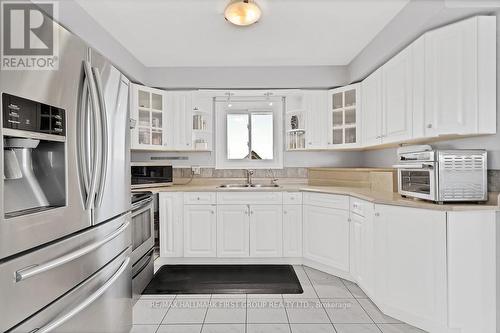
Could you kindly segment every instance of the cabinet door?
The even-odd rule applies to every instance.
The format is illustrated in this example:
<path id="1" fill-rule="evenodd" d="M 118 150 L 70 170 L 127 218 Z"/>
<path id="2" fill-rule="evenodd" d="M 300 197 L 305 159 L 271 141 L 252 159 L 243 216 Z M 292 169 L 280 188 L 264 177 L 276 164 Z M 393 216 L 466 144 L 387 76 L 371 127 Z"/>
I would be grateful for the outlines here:
<path id="1" fill-rule="evenodd" d="M 172 116 L 171 119 L 170 130 L 172 134 L 174 150 L 192 150 L 192 126 L 193 122 L 192 117 L 193 113 L 192 106 L 192 92 L 168 92 L 167 107 Z"/>
<path id="2" fill-rule="evenodd" d="M 477 62 L 477 27 L 475 19 L 470 19 L 433 30 L 425 35 L 425 73 L 426 99 L 425 118 L 426 136 L 436 136 L 444 134 L 468 134 L 476 132 L 477 120 Z"/>
<path id="3" fill-rule="evenodd" d="M 183 255 L 183 193 L 165 193 L 159 193 L 160 233 L 160 257 L 182 257 Z"/>
<path id="4" fill-rule="evenodd" d="M 304 91 L 306 114 L 306 149 L 322 149 L 327 148 L 329 144 L 328 139 L 328 129 L 325 125 L 328 117 L 327 102 L 327 91 Z"/>
<path id="5" fill-rule="evenodd" d="M 406 48 L 382 66 L 382 93 L 383 99 L 382 104 L 383 108 L 382 125 L 382 133 L 383 143 L 397 142 L 412 138 L 412 91 L 411 50 Z"/>
<path id="6" fill-rule="evenodd" d="M 349 215 L 348 211 L 322 207 L 304 205 L 303 220 L 303 255 L 304 257 L 349 273 Z"/>
<path id="7" fill-rule="evenodd" d="M 362 115 L 362 138 L 364 146 L 368 146 L 381 144 L 382 140 L 381 138 L 382 132 L 381 125 L 382 127 L 382 115 L 381 82 L 382 74 L 380 69 L 379 69 L 362 81 L 362 106 L 363 110 Z"/>
<path id="8" fill-rule="evenodd" d="M 364 218 L 355 214 L 351 214 L 350 223 L 350 272 L 352 277 L 359 283 L 361 279 L 362 270 L 362 266 L 364 263 L 364 259 L 363 257 L 365 253 L 364 249 L 363 238 Z"/>
<path id="9" fill-rule="evenodd" d="M 250 257 L 281 257 L 283 253 L 283 244 L 282 240 L 283 234 L 283 205 L 250 205 Z"/>
<path id="10" fill-rule="evenodd" d="M 216 257 L 216 205 L 184 205 L 184 257 Z"/>
<path id="11" fill-rule="evenodd" d="M 283 257 L 302 257 L 302 205 L 284 205 L 283 210 Z"/>
<path id="12" fill-rule="evenodd" d="M 246 205 L 219 205 L 217 208 L 217 257 L 249 257 L 249 207 Z"/>
<path id="13" fill-rule="evenodd" d="M 375 210 L 374 232 L 376 279 L 375 289 L 376 299 L 384 304 L 388 315 L 398 315 L 402 321 L 415 320 L 445 325 L 447 316 L 446 259 L 446 212 L 392 206 L 376 205 Z M 411 318 L 404 316 L 411 313 Z"/>

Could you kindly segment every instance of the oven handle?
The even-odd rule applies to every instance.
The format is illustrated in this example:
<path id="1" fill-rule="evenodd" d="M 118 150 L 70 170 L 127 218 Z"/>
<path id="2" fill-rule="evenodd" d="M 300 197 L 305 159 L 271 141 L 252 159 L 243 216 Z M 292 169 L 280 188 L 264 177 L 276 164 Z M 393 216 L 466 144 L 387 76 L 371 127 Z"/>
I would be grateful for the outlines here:
<path id="1" fill-rule="evenodd" d="M 417 164 L 403 164 L 393 165 L 393 168 L 402 169 L 426 169 L 430 170 L 434 169 L 434 165 L 430 163 L 421 163 Z"/>
<path id="2" fill-rule="evenodd" d="M 151 201 L 152 203 L 153 198 L 149 198 L 147 199 L 142 200 L 139 202 L 135 203 L 131 206 L 131 210 L 133 214 L 134 213 L 142 207 L 148 205 Z"/>
<path id="3" fill-rule="evenodd" d="M 52 260 L 40 265 L 35 265 L 29 266 L 20 270 L 16 271 L 15 278 L 17 283 L 39 274 L 50 270 L 72 261 L 77 259 L 93 251 L 114 239 L 127 229 L 130 223 L 129 220 L 123 224 L 115 231 L 100 241 L 79 249 L 75 251 L 62 256 L 56 259 Z"/>
<path id="4" fill-rule="evenodd" d="M 112 277 L 108 280 L 98 289 L 87 298 L 71 310 L 65 314 L 44 326 L 40 328 L 35 331 L 37 333 L 47 333 L 52 331 L 66 322 L 78 314 L 89 306 L 107 291 L 126 270 L 130 261 L 130 257 L 127 257 L 120 266 L 118 270 L 114 273 Z"/>

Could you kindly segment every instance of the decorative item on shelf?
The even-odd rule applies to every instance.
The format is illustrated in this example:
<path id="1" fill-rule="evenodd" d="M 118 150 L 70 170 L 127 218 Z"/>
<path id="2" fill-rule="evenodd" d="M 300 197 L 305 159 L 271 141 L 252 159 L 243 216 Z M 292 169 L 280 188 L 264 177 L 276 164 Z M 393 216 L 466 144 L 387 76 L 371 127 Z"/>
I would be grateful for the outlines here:
<path id="1" fill-rule="evenodd" d="M 288 149 L 292 150 L 299 149 L 304 149 L 305 147 L 305 132 L 303 131 L 296 131 L 288 133 Z"/>
<path id="2" fill-rule="evenodd" d="M 299 121 L 298 120 L 298 116 L 296 115 L 292 115 L 291 118 L 290 122 L 291 128 L 292 129 L 298 129 L 298 125 Z"/>
<path id="3" fill-rule="evenodd" d="M 197 150 L 207 150 L 208 148 L 208 142 L 204 139 L 196 139 L 194 143 L 194 149 Z"/>
<path id="4" fill-rule="evenodd" d="M 203 116 L 201 115 L 193 115 L 193 129 L 196 130 L 205 130 L 207 129 L 206 122 L 203 118 Z"/>

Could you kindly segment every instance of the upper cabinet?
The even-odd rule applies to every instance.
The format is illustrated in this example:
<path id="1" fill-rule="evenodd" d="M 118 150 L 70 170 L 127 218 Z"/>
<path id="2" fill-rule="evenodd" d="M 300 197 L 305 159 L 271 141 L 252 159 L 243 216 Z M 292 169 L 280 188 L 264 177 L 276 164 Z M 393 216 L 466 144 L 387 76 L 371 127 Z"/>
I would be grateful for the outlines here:
<path id="1" fill-rule="evenodd" d="M 360 145 L 360 119 L 361 111 L 360 84 L 354 84 L 345 87 L 333 89 L 328 92 L 328 116 L 329 122 L 328 145 L 332 148 L 338 148 L 355 147 Z"/>
<path id="2" fill-rule="evenodd" d="M 203 92 L 193 91 L 166 91 L 133 84 L 131 95 L 131 149 L 144 150 L 189 151 L 210 151 L 212 147 L 212 131 L 213 97 Z"/>
<path id="3" fill-rule="evenodd" d="M 167 138 L 168 134 L 166 125 L 167 111 L 166 113 L 164 91 L 135 84 L 131 86 L 131 109 L 130 113 L 131 117 L 131 138 L 131 149 L 162 149 L 167 143 Z"/>
<path id="4" fill-rule="evenodd" d="M 363 117 L 363 147 L 385 144 L 421 141 L 440 136 L 491 134 L 496 133 L 496 17 L 479 16 L 456 23 L 428 32 L 391 59 L 362 82 Z"/>
<path id="5" fill-rule="evenodd" d="M 496 132 L 496 18 L 492 16 L 478 16 L 434 30 L 425 35 L 425 135 L 430 136 L 453 134 L 487 134 Z"/>
<path id="6" fill-rule="evenodd" d="M 327 119 L 326 109 L 327 107 L 326 103 L 327 93 L 325 90 L 309 90 L 305 91 L 299 91 L 292 93 L 286 95 L 286 150 L 293 150 L 327 149 L 328 145 L 327 130 L 325 126 Z"/>

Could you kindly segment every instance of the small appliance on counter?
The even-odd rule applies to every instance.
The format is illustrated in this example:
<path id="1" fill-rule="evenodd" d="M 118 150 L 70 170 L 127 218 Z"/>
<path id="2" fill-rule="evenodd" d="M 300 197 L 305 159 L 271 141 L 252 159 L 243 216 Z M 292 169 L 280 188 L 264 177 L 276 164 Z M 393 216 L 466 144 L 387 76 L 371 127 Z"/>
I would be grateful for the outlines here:
<path id="1" fill-rule="evenodd" d="M 420 145 L 418 146 L 406 146 L 399 148 L 397 152 L 399 164 L 394 166 L 398 171 L 398 192 L 404 197 L 412 197 L 440 203 L 451 202 L 483 202 L 488 200 L 487 181 L 487 152 L 483 150 L 434 150 L 430 145 Z"/>
<path id="2" fill-rule="evenodd" d="M 131 185 L 132 189 L 150 188 L 153 187 L 168 186 L 172 185 L 173 181 L 173 170 L 171 165 L 156 165 L 146 162 L 131 162 Z"/>
<path id="3" fill-rule="evenodd" d="M 132 252 L 131 256 L 132 262 L 132 279 L 133 301 L 136 302 L 144 289 L 153 277 L 154 271 L 154 221 L 153 194 L 150 192 L 136 192 L 131 195 L 132 209 Z"/>

